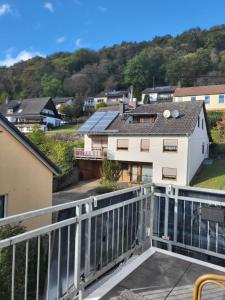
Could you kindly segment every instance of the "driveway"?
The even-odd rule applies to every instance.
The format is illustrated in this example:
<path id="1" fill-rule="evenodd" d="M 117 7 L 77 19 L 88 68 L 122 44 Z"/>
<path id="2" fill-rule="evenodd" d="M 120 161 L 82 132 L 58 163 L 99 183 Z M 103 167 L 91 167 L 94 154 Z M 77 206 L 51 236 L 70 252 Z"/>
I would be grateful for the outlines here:
<path id="1" fill-rule="evenodd" d="M 81 181 L 77 184 L 68 188 L 64 189 L 64 190 L 59 192 L 53 193 L 53 205 L 62 204 L 67 202 L 74 201 L 89 197 L 90 196 L 95 195 L 95 189 L 99 184 L 99 180 L 91 180 L 87 181 Z"/>

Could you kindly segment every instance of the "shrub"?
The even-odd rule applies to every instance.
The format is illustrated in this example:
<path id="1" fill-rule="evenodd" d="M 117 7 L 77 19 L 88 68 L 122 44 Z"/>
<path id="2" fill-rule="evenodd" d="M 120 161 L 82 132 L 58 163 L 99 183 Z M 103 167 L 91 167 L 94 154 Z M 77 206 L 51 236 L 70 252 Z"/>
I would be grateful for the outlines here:
<path id="1" fill-rule="evenodd" d="M 103 194 L 111 192 L 115 190 L 116 189 L 112 186 L 108 185 L 102 185 L 98 186 L 95 190 L 96 194 Z"/>
<path id="2" fill-rule="evenodd" d="M 223 112 L 207 112 L 207 117 L 210 128 L 216 127 L 217 123 L 220 121 L 221 121 L 223 114 Z"/>
<path id="3" fill-rule="evenodd" d="M 0 299 L 11 299 L 11 287 L 12 265 L 12 247 L 7 247 L 0 250 Z M 26 242 L 21 242 L 16 245 L 15 266 L 15 299 L 24 299 L 24 292 L 25 284 L 24 280 L 25 268 L 25 256 Z M 36 283 L 37 261 L 37 238 L 29 240 L 28 272 L 28 278 L 27 293 L 28 299 L 35 299 L 36 289 Z M 20 234 L 24 233 L 26 230 L 24 226 L 18 225 L 8 225 L 0 228 L 0 240 L 5 239 Z M 46 237 L 41 238 L 40 259 L 40 265 L 47 266 L 45 262 L 47 256 L 44 250 L 44 245 Z M 48 267 L 40 269 L 40 295 L 43 294 L 45 283 L 45 275 Z"/>
<path id="4" fill-rule="evenodd" d="M 102 164 L 102 166 L 100 170 L 101 171 L 101 175 L 102 181 L 105 181 L 105 184 L 110 183 L 116 183 L 119 179 L 121 171 L 121 164 L 117 161 L 104 160 Z"/>

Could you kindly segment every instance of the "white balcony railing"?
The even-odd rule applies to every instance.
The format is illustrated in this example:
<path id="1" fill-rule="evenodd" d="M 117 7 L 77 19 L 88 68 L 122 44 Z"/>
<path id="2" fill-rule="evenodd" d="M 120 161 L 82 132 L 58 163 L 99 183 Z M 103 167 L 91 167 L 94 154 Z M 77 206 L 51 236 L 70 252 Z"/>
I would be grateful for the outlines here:
<path id="1" fill-rule="evenodd" d="M 150 194 L 146 189 L 149 185 L 141 187 L 134 187 L 95 197 L 90 197 L 85 199 L 21 214 L 0 220 L 0 227 L 24 221 L 31 221 L 39 217 L 51 214 L 57 222 L 16 235 L 0 241 L 0 254 L 9 259 L 4 266 L 8 271 L 3 281 L 8 281 L 3 292 L 4 287 L 0 285 L 0 299 L 71 299 L 77 295 L 82 299 L 82 291 L 86 286 L 133 253 L 135 249 L 149 245 L 150 207 Z"/>
<path id="2" fill-rule="evenodd" d="M 87 151 L 83 149 L 79 148 L 75 148 L 74 151 L 74 157 L 78 159 L 93 159 L 102 160 L 107 158 L 107 150 L 97 150 Z"/>
<path id="3" fill-rule="evenodd" d="M 137 251 L 142 252 L 152 245 L 156 247 L 183 254 L 200 257 L 204 260 L 211 260 L 224 265 L 225 255 L 225 192 L 212 190 L 168 185 L 148 184 L 88 198 L 5 218 L 0 220 L 0 227 L 9 230 L 7 226 L 27 221 L 31 224 L 33 220 L 40 219 L 40 217 L 50 215 L 55 222 L 50 224 L 15 235 L 6 236 L 0 243 L 0 299 L 44 299 L 48 300 L 63 299 L 73 299 L 77 296 L 81 299 L 86 287 L 91 283 Z"/>

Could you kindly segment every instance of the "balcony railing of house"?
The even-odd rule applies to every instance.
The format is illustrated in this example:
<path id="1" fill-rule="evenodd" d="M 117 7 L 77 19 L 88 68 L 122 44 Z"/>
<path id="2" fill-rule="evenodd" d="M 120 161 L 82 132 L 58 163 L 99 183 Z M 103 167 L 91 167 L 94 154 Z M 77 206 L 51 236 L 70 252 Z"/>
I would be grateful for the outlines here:
<path id="1" fill-rule="evenodd" d="M 102 160 L 107 158 L 107 150 L 97 150 L 87 151 L 83 149 L 79 148 L 75 148 L 74 151 L 74 157 L 78 159 L 95 159 Z"/>
<path id="2" fill-rule="evenodd" d="M 225 206 L 225 192 L 177 186 L 148 184 L 88 198 L 5 218 L 0 220 L 0 227 L 8 230 L 10 225 L 27 222 L 31 223 L 41 217 L 50 215 L 54 221 L 53 223 L 15 235 L 14 234 L 0 241 L 0 264 L 5 261 L 4 267 L 1 271 L 0 283 L 5 286 L 0 286 L 0 299 L 71 299 L 78 296 L 80 300 L 88 285 L 128 258 L 135 253 L 140 253 L 153 246 L 182 254 L 190 255 L 205 260 L 211 259 L 218 264 L 224 265 L 225 253 L 225 228 L 224 224 Z"/>
<path id="3" fill-rule="evenodd" d="M 83 290 L 86 286 L 125 259 L 130 257 L 135 250 L 149 247 L 150 205 L 150 194 L 148 190 L 149 184 L 141 187 L 134 187 L 95 197 L 91 197 L 81 200 L 5 218 L 0 220 L 1 227 L 28 221 L 30 225 L 36 218 L 51 215 L 55 222 L 5 239 L 0 241 L 0 256 L 7 257 L 4 267 L 9 271 L 4 273 L 4 287 L 0 285 L 0 299 L 67 299 L 78 294 L 81 300 Z"/>

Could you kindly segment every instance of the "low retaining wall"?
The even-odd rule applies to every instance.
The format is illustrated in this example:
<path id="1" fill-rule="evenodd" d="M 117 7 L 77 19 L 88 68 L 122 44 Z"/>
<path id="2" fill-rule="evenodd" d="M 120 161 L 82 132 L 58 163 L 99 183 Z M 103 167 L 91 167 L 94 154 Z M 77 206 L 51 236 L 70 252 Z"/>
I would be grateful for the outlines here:
<path id="1" fill-rule="evenodd" d="M 78 183 L 79 181 L 79 169 L 78 167 L 74 167 L 72 171 L 68 174 L 59 177 L 55 177 L 53 180 L 53 192 L 55 192 L 59 191 L 64 188 L 72 184 Z"/>

